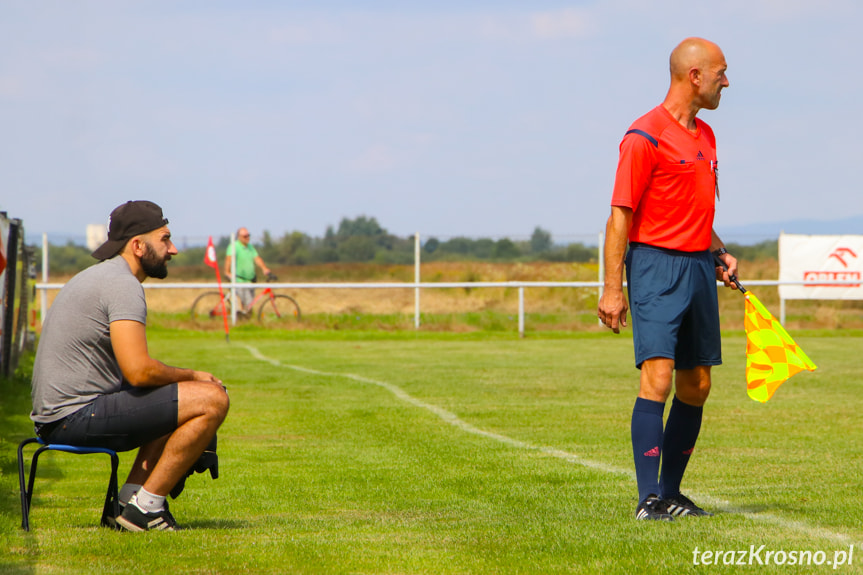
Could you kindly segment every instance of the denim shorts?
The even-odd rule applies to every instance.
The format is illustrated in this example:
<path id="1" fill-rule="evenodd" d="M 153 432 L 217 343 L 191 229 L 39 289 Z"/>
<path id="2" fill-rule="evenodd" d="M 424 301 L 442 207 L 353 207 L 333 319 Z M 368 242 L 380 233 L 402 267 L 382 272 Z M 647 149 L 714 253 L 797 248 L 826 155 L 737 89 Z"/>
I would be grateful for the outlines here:
<path id="1" fill-rule="evenodd" d="M 675 369 L 692 369 L 698 366 L 711 366 L 722 364 L 718 301 L 714 260 L 709 251 L 695 252 L 683 252 L 636 243 L 632 243 L 626 257 L 626 273 L 632 321 L 636 368 L 640 368 L 645 359 L 666 358 L 675 360 Z"/>
<path id="2" fill-rule="evenodd" d="M 178 424 L 178 385 L 174 384 L 150 388 L 127 387 L 118 392 L 100 396 L 94 401 L 59 421 L 36 426 L 37 434 L 46 442 L 87 447 L 101 447 L 119 451 L 130 451 L 176 431 Z"/>

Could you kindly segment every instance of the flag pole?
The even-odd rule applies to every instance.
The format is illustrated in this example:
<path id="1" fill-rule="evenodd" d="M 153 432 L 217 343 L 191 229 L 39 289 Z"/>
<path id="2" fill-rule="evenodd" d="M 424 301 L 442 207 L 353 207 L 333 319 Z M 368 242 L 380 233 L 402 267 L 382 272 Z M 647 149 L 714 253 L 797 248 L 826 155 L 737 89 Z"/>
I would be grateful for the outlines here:
<path id="1" fill-rule="evenodd" d="M 220 273 L 217 265 L 216 267 L 217 283 L 218 283 L 220 298 L 220 303 L 221 307 L 225 333 L 226 343 L 230 343 L 229 336 L 229 327 L 226 308 L 224 295 L 220 277 Z"/>
<path id="2" fill-rule="evenodd" d="M 221 314 L 223 318 L 226 339 L 226 343 L 230 343 L 229 336 L 229 328 L 225 300 L 215 248 L 213 243 L 212 236 L 209 236 L 208 244 L 204 259 L 204 263 L 214 269 L 216 274 L 220 298 Z"/>

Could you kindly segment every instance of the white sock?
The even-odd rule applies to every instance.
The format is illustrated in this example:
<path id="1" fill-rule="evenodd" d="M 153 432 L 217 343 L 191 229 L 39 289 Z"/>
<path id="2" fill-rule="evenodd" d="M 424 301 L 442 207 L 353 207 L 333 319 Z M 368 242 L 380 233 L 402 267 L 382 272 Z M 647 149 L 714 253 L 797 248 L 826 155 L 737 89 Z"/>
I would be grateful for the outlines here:
<path id="1" fill-rule="evenodd" d="M 125 483 L 121 488 L 118 496 L 119 500 L 122 505 L 127 505 L 132 497 L 141 487 L 141 485 L 128 483 Z"/>
<path id="2" fill-rule="evenodd" d="M 149 493 L 142 486 L 130 502 L 135 503 L 138 508 L 146 512 L 154 512 L 163 511 L 166 497 Z"/>

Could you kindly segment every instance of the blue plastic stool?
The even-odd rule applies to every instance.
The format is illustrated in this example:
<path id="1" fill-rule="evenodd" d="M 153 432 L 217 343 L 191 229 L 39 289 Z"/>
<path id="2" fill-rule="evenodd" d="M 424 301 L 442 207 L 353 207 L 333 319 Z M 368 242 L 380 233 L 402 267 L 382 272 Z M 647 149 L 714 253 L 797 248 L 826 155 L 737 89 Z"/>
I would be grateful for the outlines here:
<path id="1" fill-rule="evenodd" d="M 38 458 L 44 451 L 52 450 L 78 454 L 108 454 L 111 458 L 112 468 L 101 519 L 101 525 L 117 529 L 114 519 L 119 515 L 118 480 L 117 475 L 119 463 L 119 458 L 116 452 L 107 448 L 91 447 L 82 447 L 60 444 L 48 444 L 38 437 L 33 437 L 20 442 L 18 449 L 18 461 L 19 483 L 21 494 L 22 529 L 29 532 L 29 514 L 33 491 Z M 24 450 L 25 446 L 32 443 L 41 445 L 33 454 L 28 479 L 25 486 Z"/>

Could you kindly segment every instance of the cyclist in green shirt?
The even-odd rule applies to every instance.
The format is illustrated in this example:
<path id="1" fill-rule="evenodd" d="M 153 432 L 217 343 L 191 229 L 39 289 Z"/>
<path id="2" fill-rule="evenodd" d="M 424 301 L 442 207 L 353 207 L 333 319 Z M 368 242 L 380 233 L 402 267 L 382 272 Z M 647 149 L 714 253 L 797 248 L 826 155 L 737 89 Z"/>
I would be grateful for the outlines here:
<path id="1" fill-rule="evenodd" d="M 236 277 L 237 283 L 255 283 L 257 279 L 256 274 L 256 264 L 266 277 L 272 277 L 272 273 L 258 254 L 255 248 L 250 242 L 250 234 L 247 228 L 241 226 L 237 233 L 237 239 L 234 244 L 228 246 L 225 262 L 225 273 L 230 279 L 233 271 L 232 267 L 235 253 L 237 262 Z M 237 288 L 237 295 L 244 311 L 250 305 L 254 298 L 254 288 Z"/>

